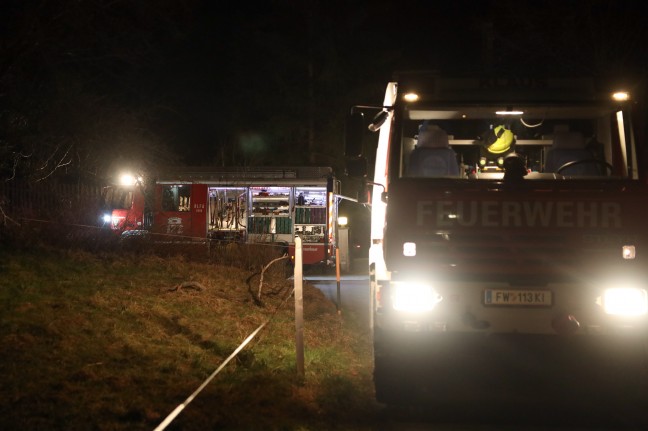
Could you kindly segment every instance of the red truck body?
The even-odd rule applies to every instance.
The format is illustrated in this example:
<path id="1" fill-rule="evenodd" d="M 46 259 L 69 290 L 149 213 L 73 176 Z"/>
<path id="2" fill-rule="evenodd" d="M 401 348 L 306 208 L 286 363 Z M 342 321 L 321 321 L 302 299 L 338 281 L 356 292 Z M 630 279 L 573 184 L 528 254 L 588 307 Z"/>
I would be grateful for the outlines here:
<path id="1" fill-rule="evenodd" d="M 104 202 L 109 203 L 105 220 L 115 232 L 123 236 L 145 232 L 156 241 L 232 241 L 254 243 L 275 243 L 287 246 L 288 252 L 294 255 L 294 237 L 299 234 L 303 241 L 303 263 L 308 264 L 327 262 L 333 256 L 336 245 L 337 209 L 339 185 L 330 168 L 289 167 L 285 168 L 187 168 L 165 170 L 146 191 L 141 184 L 134 186 L 112 186 L 105 189 Z"/>

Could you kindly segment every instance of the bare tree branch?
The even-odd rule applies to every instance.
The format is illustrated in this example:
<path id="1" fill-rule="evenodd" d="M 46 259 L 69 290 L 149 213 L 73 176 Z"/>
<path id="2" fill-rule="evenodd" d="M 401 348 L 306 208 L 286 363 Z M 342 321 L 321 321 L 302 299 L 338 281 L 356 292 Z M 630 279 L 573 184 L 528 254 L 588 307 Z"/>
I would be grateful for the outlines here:
<path id="1" fill-rule="evenodd" d="M 289 256 L 286 254 L 282 255 L 284 256 L 272 260 L 268 264 L 263 267 L 260 274 L 260 278 L 258 291 L 256 300 L 257 299 L 260 303 L 261 301 L 261 296 L 263 284 L 264 274 L 267 269 L 272 265 L 277 262 L 281 260 L 287 259 Z"/>
<path id="2" fill-rule="evenodd" d="M 3 226 L 7 226 L 8 222 L 11 222 L 17 226 L 21 227 L 20 223 L 17 222 L 11 218 L 6 214 L 4 210 L 3 205 L 4 202 L 0 202 L 0 215 L 2 219 L 2 224 Z"/>
<path id="3" fill-rule="evenodd" d="M 12 175 L 11 177 L 6 179 L 5 182 L 7 182 L 13 180 L 16 176 L 16 171 L 21 158 L 29 158 L 33 155 L 25 155 L 20 152 L 16 154 L 15 153 L 13 160 L 12 171 Z"/>
<path id="4" fill-rule="evenodd" d="M 54 157 L 60 148 L 60 145 L 56 145 L 56 146 L 53 151 L 50 155 L 45 161 L 44 159 L 43 165 L 37 170 L 43 170 L 48 166 L 50 162 Z"/>
<path id="5" fill-rule="evenodd" d="M 68 161 L 64 162 L 64 160 L 68 155 L 73 146 L 74 145 L 70 145 L 63 155 L 56 164 L 55 164 L 47 175 L 36 180 L 35 182 L 39 182 L 44 180 L 51 176 L 58 169 L 65 166 L 69 165 L 72 161 L 72 156 Z M 55 152 L 58 151 L 58 145 L 55 151 Z"/>

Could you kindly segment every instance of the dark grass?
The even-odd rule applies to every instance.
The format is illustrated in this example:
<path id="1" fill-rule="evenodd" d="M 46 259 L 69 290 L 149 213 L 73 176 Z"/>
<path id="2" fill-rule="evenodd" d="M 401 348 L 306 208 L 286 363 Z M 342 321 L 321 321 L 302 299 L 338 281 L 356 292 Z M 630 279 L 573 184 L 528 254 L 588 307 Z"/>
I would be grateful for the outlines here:
<path id="1" fill-rule="evenodd" d="M 89 244 L 60 238 L 50 243 L 43 234 L 37 238 L 13 235 L 0 237 L 0 397 L 0 429 L 46 430 L 152 430 L 180 403 L 185 400 L 258 325 L 272 317 L 271 323 L 183 412 L 168 430 L 250 429 L 372 429 L 377 410 L 371 380 L 370 339 L 351 322 L 342 322 L 333 305 L 316 288 L 305 286 L 305 317 L 306 375 L 303 381 L 296 376 L 294 302 L 289 296 L 293 285 L 285 276 L 289 268 L 278 266 L 265 273 L 261 307 L 254 301 L 251 292 L 257 293 L 259 262 L 271 260 L 277 254 L 248 256 L 239 267 L 228 261 L 227 265 L 200 251 L 200 259 L 174 249 L 145 249 L 138 252 L 120 248 L 111 237 L 104 251 L 95 237 Z M 187 281 L 196 282 L 203 290 L 177 287 Z"/>

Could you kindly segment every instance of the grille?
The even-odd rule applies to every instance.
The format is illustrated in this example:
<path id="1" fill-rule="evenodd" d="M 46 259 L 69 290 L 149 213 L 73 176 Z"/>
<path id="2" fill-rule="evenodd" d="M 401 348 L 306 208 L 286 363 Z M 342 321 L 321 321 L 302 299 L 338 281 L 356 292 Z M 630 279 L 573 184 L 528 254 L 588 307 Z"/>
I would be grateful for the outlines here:
<path id="1" fill-rule="evenodd" d="M 581 271 L 586 268 L 605 262 L 609 263 L 616 248 L 608 247 L 584 247 L 578 236 L 567 234 L 548 233 L 540 231 L 536 234 L 483 233 L 430 235 L 417 243 L 420 257 L 434 266 L 440 266 L 456 272 L 480 274 L 521 275 L 534 275 L 555 276 L 574 275 L 574 271 Z"/>

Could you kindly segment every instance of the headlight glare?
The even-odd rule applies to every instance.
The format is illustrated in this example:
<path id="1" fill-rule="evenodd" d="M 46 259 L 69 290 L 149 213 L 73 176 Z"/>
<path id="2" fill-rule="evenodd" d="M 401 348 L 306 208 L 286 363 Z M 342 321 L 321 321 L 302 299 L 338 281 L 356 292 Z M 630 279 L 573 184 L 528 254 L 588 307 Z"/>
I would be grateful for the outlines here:
<path id="1" fill-rule="evenodd" d="M 605 290 L 602 299 L 602 304 L 605 312 L 610 315 L 627 316 L 640 316 L 648 313 L 648 294 L 645 289 L 625 287 L 623 288 L 613 288 Z"/>
<path id="2" fill-rule="evenodd" d="M 430 286 L 423 283 L 410 282 L 408 283 L 394 283 L 392 286 L 392 302 L 394 310 L 413 313 L 420 313 L 432 310 L 442 299 L 441 295 Z"/>

